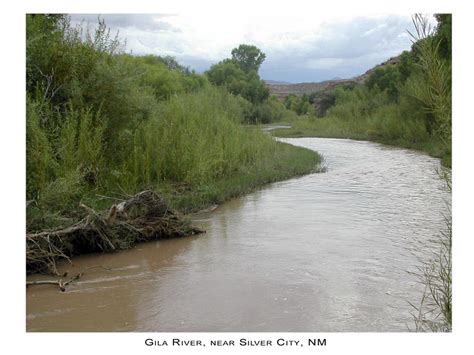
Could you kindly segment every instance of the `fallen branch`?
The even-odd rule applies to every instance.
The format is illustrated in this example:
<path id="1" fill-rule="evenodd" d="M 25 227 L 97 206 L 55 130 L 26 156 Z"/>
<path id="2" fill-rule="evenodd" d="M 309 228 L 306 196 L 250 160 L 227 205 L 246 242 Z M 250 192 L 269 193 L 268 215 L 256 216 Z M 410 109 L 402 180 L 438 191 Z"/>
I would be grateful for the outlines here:
<path id="1" fill-rule="evenodd" d="M 102 268 L 106 270 L 112 270 L 112 269 L 104 267 L 100 265 L 95 265 L 97 266 L 92 266 L 85 269 L 80 272 L 73 277 L 66 281 L 61 280 L 63 279 L 55 280 L 43 280 L 27 281 L 26 283 L 26 287 L 37 285 L 57 285 L 62 293 L 66 291 L 66 286 L 78 280 L 83 276 L 86 271 L 95 268 Z M 67 273 L 63 275 L 67 275 Z"/>
<path id="2" fill-rule="evenodd" d="M 50 231 L 44 231 L 36 233 L 27 233 L 26 237 L 27 247 L 26 251 L 27 271 L 30 273 L 48 270 L 58 276 L 56 265 L 57 260 L 64 259 L 69 260 L 70 256 L 94 252 L 102 252 L 126 249 L 138 242 L 163 238 L 178 237 L 203 233 L 203 230 L 191 226 L 189 222 L 169 207 L 163 199 L 151 190 L 146 190 L 135 195 L 130 198 L 112 206 L 107 210 L 100 213 L 81 203 L 79 207 L 85 211 L 86 216 L 78 222 L 70 226 Z"/>

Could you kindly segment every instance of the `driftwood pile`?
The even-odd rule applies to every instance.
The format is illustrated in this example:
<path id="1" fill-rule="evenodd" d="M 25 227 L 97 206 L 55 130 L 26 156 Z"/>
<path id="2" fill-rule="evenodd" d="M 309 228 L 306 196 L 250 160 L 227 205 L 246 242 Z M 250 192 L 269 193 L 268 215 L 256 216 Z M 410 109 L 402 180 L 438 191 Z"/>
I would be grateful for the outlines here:
<path id="1" fill-rule="evenodd" d="M 135 243 L 163 238 L 178 237 L 202 233 L 201 229 L 193 227 L 175 211 L 171 209 L 163 199 L 151 190 L 145 190 L 113 206 L 104 212 L 99 213 L 84 205 L 80 205 L 86 212 L 86 216 L 78 222 L 66 228 L 36 233 L 26 233 L 26 260 L 27 272 L 31 273 L 48 271 L 58 276 L 56 262 L 61 259 L 68 259 L 74 255 L 96 252 L 103 252 L 129 248 Z"/>

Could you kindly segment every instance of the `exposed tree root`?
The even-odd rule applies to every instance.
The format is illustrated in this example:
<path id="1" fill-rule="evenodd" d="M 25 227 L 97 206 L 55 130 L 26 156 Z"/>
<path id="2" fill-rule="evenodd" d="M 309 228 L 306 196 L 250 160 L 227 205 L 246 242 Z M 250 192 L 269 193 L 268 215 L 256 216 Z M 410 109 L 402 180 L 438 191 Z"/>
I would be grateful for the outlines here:
<path id="1" fill-rule="evenodd" d="M 109 209 L 101 213 L 97 212 L 81 203 L 80 207 L 86 212 L 86 216 L 78 222 L 68 227 L 51 231 L 45 231 L 37 233 L 26 233 L 26 264 L 28 273 L 42 272 L 47 270 L 59 276 L 56 266 L 56 262 L 61 259 L 69 260 L 70 256 L 88 253 L 121 249 L 126 249 L 138 242 L 163 238 L 178 237 L 202 233 L 205 231 L 194 227 L 174 210 L 170 209 L 164 200 L 154 192 L 150 190 L 146 190 L 135 195 L 126 200 L 114 205 Z"/>

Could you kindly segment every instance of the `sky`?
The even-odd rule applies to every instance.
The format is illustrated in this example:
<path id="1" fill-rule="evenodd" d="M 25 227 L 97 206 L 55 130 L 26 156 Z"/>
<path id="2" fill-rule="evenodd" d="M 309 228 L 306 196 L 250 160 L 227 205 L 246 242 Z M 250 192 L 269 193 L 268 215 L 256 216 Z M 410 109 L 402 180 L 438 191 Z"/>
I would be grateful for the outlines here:
<path id="1" fill-rule="evenodd" d="M 138 55 L 149 54 L 173 56 L 182 64 L 201 73 L 208 69 L 211 65 L 231 56 L 230 51 L 242 43 L 255 45 L 267 55 L 259 73 L 262 79 L 295 83 L 302 82 L 316 82 L 338 78 L 350 78 L 361 74 L 376 65 L 410 48 L 412 39 L 406 30 L 412 30 L 411 15 L 377 15 L 352 17 L 315 15 L 296 17 L 266 16 L 234 16 L 230 13 L 217 16 L 198 16 L 191 14 L 104 14 L 100 15 L 114 34 L 118 31 L 119 37 L 126 42 L 126 51 Z M 98 22 L 99 14 L 75 14 L 70 17 L 72 25 L 88 26 L 92 29 Z"/>

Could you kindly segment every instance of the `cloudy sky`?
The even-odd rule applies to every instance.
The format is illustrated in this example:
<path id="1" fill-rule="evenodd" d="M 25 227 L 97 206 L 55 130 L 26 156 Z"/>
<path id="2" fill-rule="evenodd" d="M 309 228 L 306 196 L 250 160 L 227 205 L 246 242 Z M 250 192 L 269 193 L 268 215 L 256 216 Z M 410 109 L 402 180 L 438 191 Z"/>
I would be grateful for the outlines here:
<path id="1" fill-rule="evenodd" d="M 231 49 L 242 43 L 257 45 L 266 55 L 266 59 L 260 70 L 262 79 L 292 82 L 314 82 L 337 78 L 348 78 L 361 74 L 375 65 L 410 48 L 411 42 L 407 30 L 412 30 L 411 15 L 379 15 L 359 17 L 330 17 L 310 14 L 304 17 L 267 17 L 263 16 L 247 17 L 224 15 L 206 17 L 181 14 L 146 14 L 120 15 L 103 14 L 102 17 L 113 32 L 119 31 L 119 37 L 126 40 L 126 50 L 135 54 L 173 55 L 182 64 L 200 72 L 206 71 L 210 65 L 230 56 Z M 98 14 L 79 15 L 71 15 L 71 23 L 92 27 L 96 26 Z"/>

